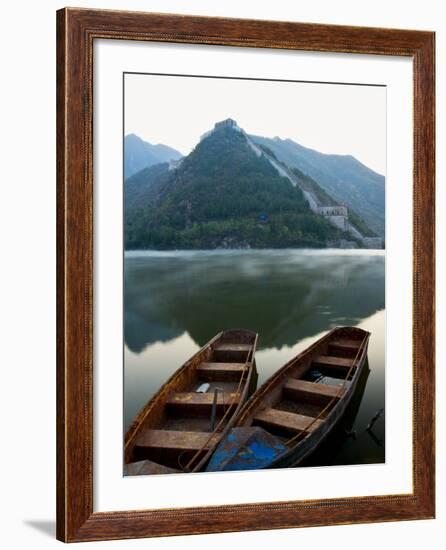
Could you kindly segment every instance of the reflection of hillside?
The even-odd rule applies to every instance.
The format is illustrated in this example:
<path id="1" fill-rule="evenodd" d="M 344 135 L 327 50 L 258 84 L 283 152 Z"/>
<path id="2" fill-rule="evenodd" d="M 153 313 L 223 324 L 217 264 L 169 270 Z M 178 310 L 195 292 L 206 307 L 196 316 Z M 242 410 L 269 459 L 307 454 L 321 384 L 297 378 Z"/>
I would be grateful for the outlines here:
<path id="1" fill-rule="evenodd" d="M 308 254 L 297 251 L 255 251 L 224 253 L 184 253 L 135 257 L 126 257 L 125 280 L 125 337 L 128 347 L 135 352 L 141 351 L 146 345 L 159 341 L 167 341 L 187 331 L 197 344 L 202 345 L 221 329 L 239 327 L 255 330 L 260 334 L 259 349 L 292 345 L 302 338 L 311 336 L 339 324 L 354 324 L 384 307 L 384 256 Z"/>
<path id="2" fill-rule="evenodd" d="M 146 319 L 139 313 L 126 308 L 125 317 L 125 340 L 128 347 L 133 351 L 138 352 L 142 350 L 147 344 L 157 342 L 167 342 L 181 335 L 183 331 Z"/>

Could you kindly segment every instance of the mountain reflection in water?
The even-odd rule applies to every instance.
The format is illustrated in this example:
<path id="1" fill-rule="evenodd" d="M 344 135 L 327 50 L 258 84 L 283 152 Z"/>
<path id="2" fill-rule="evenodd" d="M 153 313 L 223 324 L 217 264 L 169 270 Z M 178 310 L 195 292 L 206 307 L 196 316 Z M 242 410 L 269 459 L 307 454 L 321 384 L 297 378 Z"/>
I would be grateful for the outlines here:
<path id="1" fill-rule="evenodd" d="M 340 325 L 360 326 L 372 332 L 369 348 L 370 371 L 361 401 L 357 406 L 350 423 L 353 429 L 365 429 L 370 418 L 380 407 L 384 407 L 385 257 L 383 251 L 321 250 L 249 250 L 245 251 L 143 252 L 127 252 L 125 256 L 124 320 L 125 338 L 124 419 L 125 429 L 148 399 L 177 368 L 219 331 L 228 328 L 247 328 L 259 333 L 256 359 L 260 385 L 285 362 L 333 327 Z M 370 436 L 346 439 L 329 462 L 319 457 L 317 463 L 347 463 L 380 462 L 384 461 L 384 444 L 380 447 Z M 375 424 L 374 431 L 378 441 L 384 441 L 384 418 Z"/>

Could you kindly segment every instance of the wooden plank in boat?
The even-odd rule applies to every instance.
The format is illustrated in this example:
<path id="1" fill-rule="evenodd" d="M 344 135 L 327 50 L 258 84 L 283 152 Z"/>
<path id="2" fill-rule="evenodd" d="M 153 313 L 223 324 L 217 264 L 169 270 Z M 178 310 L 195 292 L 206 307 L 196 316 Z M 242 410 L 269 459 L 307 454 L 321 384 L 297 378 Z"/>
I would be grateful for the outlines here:
<path id="1" fill-rule="evenodd" d="M 352 364 L 352 358 L 346 358 L 338 357 L 334 356 L 320 355 L 313 360 L 313 364 L 316 366 L 330 367 L 341 368 L 349 369 Z M 354 369 L 356 366 L 354 364 Z"/>
<path id="2" fill-rule="evenodd" d="M 207 449 L 219 441 L 220 434 L 216 434 L 212 435 L 207 432 L 202 432 L 167 430 L 148 429 L 138 435 L 135 444 L 136 446 L 142 448 L 163 449 L 183 451 L 197 451 L 202 448 Z"/>
<path id="3" fill-rule="evenodd" d="M 160 474 L 177 473 L 180 471 L 157 463 L 150 460 L 143 460 L 141 461 L 135 462 L 124 465 L 124 471 L 125 475 L 141 475 Z"/>
<path id="4" fill-rule="evenodd" d="M 246 359 L 252 347 L 248 344 L 226 343 L 221 343 L 213 347 L 213 358 L 221 361 L 228 362 L 238 362 L 242 361 Z"/>
<path id="5" fill-rule="evenodd" d="M 167 399 L 167 404 L 171 406 L 188 407 L 212 407 L 214 399 L 214 392 L 203 393 L 193 392 L 178 392 L 180 393 L 175 393 Z M 220 406 L 237 404 L 239 400 L 239 395 L 235 393 L 221 392 L 217 392 L 217 405 Z"/>
<path id="6" fill-rule="evenodd" d="M 268 408 L 259 412 L 255 415 L 254 420 L 263 424 L 286 429 L 297 432 L 307 431 L 311 432 L 319 427 L 324 421 L 318 419 L 314 421 L 314 418 L 307 416 L 288 412 L 272 408 Z"/>
<path id="7" fill-rule="evenodd" d="M 346 388 L 342 388 L 331 385 L 320 383 L 316 383 L 298 379 L 289 378 L 285 384 L 284 388 L 288 394 L 293 395 L 297 397 L 303 394 L 310 394 L 311 396 L 324 398 L 328 400 L 334 397 L 341 397 Z"/>
<path id="8" fill-rule="evenodd" d="M 251 347 L 249 344 L 245 344 L 225 343 L 221 343 L 216 346 L 215 349 L 219 351 L 249 351 Z"/>
<path id="9" fill-rule="evenodd" d="M 341 348 L 345 348 L 349 349 L 356 350 L 358 349 L 361 343 L 361 341 L 357 340 L 339 339 L 331 342 L 330 341 L 330 345 L 335 346 Z"/>
<path id="10" fill-rule="evenodd" d="M 246 367 L 245 363 L 233 363 L 211 362 L 204 362 L 197 366 L 197 372 L 201 379 L 208 380 L 219 380 L 238 381 Z"/>

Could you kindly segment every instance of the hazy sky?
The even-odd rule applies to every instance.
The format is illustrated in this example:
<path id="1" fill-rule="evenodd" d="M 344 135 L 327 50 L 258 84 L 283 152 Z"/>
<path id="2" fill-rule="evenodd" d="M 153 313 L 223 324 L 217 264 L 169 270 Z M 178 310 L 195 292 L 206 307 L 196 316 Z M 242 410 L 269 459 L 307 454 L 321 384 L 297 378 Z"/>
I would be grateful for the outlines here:
<path id="1" fill-rule="evenodd" d="M 303 145 L 325 153 L 350 154 L 379 173 L 385 174 L 386 156 L 386 88 L 380 87 L 314 83 L 255 81 L 212 78 L 161 76 L 126 74 L 125 79 L 125 134 L 134 133 L 153 144 L 162 143 L 172 147 L 187 155 L 198 142 L 201 135 L 213 127 L 214 123 L 229 117 L 235 119 L 246 132 L 266 137 L 289 138 Z"/>

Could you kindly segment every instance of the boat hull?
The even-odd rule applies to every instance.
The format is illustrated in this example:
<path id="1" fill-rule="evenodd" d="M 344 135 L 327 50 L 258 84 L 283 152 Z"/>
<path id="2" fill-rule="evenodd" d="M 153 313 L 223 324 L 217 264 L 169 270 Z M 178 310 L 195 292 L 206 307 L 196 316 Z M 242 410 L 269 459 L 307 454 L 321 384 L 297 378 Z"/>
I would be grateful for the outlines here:
<path id="1" fill-rule="evenodd" d="M 306 437 L 306 439 L 275 461 L 268 465 L 267 469 L 273 469 L 293 467 L 299 466 L 302 462 L 310 457 L 320 446 L 333 431 L 337 426 L 344 415 L 356 391 L 358 383 L 367 360 L 367 354 L 365 354 L 360 363 L 357 374 L 348 389 L 342 401 L 335 409 L 332 416 L 328 418 L 319 428 Z"/>
<path id="2" fill-rule="evenodd" d="M 232 427 L 239 412 L 252 392 L 256 377 L 256 367 L 254 357 L 257 341 L 257 334 L 247 330 L 227 330 L 218 334 L 175 372 L 141 410 L 125 435 L 124 470 L 126 475 L 140 475 L 150 473 L 169 473 L 185 471 L 201 471 L 209 459 L 214 448 Z"/>
<path id="3" fill-rule="evenodd" d="M 250 469 L 250 464 L 257 464 L 256 469 L 294 467 L 300 464 L 317 450 L 339 423 L 354 396 L 367 360 L 367 352 L 370 333 L 354 327 L 338 327 L 293 358 L 264 383 L 251 397 L 242 410 L 230 436 L 238 447 L 236 453 L 226 439 L 219 445 L 208 467 L 208 471 L 234 470 L 237 464 L 242 469 Z M 275 451 L 269 461 L 266 457 L 265 448 L 270 444 Z M 255 457 L 256 448 L 262 456 Z M 281 445 L 284 451 L 277 453 Z"/>

